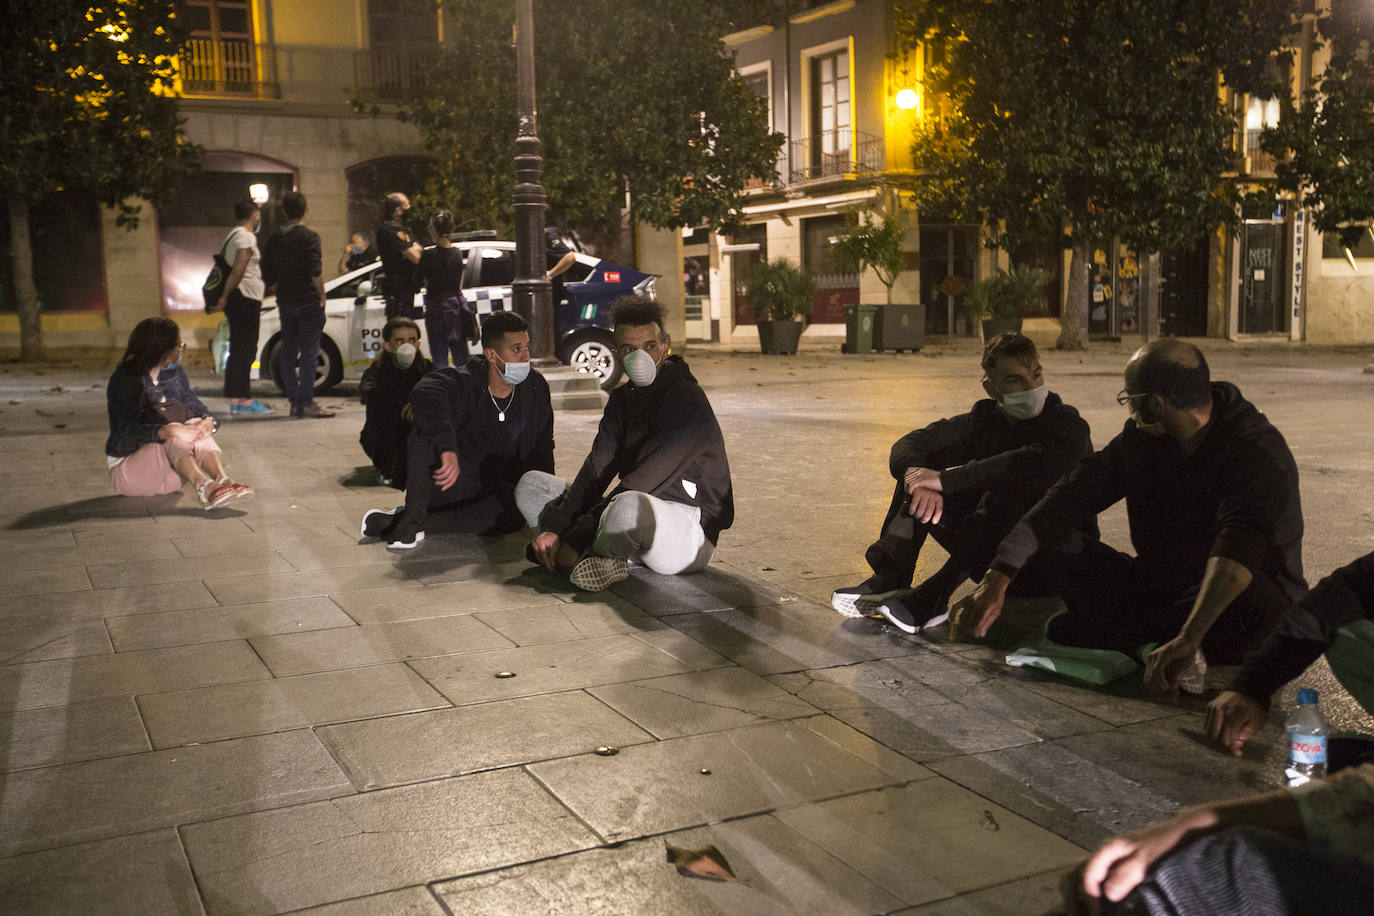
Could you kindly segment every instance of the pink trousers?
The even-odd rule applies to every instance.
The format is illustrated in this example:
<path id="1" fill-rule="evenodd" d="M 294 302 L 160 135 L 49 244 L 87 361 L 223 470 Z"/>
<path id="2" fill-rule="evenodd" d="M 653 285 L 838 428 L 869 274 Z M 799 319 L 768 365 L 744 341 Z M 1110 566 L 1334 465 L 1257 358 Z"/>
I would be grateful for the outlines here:
<path id="1" fill-rule="evenodd" d="M 201 463 L 207 455 L 220 453 L 220 448 L 210 436 L 191 444 L 175 437 L 162 442 L 145 444 L 109 471 L 115 491 L 124 496 L 148 496 L 168 494 L 178 491 L 184 484 L 174 468 L 175 463 L 186 453 L 194 454 L 197 463 Z"/>

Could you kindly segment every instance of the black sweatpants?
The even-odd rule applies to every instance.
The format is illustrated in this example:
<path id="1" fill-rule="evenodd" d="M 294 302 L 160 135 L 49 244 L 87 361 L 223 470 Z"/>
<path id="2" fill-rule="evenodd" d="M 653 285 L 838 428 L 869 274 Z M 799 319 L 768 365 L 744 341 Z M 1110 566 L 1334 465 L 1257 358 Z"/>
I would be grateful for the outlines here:
<path id="1" fill-rule="evenodd" d="M 467 480 L 461 459 L 459 478 L 449 490 L 441 490 L 432 478 L 440 463 L 440 454 L 429 440 L 412 431 L 407 439 L 405 506 L 405 516 L 423 528 L 458 533 L 485 534 L 504 534 L 517 531 L 524 527 L 524 520 L 515 503 L 514 484 L 483 490 L 474 481 L 476 468 L 467 469 Z"/>
<path id="2" fill-rule="evenodd" d="M 248 298 L 235 289 L 227 297 L 224 311 L 229 327 L 229 352 L 225 368 L 224 397 L 234 399 L 246 399 L 251 397 L 250 379 L 252 362 L 257 358 L 257 348 L 259 337 L 261 301 Z"/>
<path id="3" fill-rule="evenodd" d="M 1060 548 L 1036 554 L 1036 575 L 1061 596 L 1069 612 L 1052 619 L 1047 634 L 1051 640 L 1062 645 L 1118 650 L 1134 657 L 1141 646 L 1151 642 L 1165 643 L 1177 636 L 1192 610 L 1201 582 L 1166 581 L 1145 571 L 1137 559 L 1075 532 Z M 1237 664 L 1267 636 L 1292 603 L 1272 580 L 1261 573 L 1255 575 L 1249 587 L 1221 614 L 1203 640 L 1202 651 L 1210 664 Z"/>
<path id="4" fill-rule="evenodd" d="M 918 521 L 908 511 L 911 499 L 902 483 L 898 482 L 879 538 L 866 551 L 866 561 L 890 590 L 911 586 L 919 553 L 929 535 L 950 554 L 944 569 L 962 573 L 962 577 L 980 578 L 991 562 L 1001 541 L 1033 503 L 1031 497 L 993 490 L 944 497 L 942 517 L 937 525 Z M 1043 594 L 1036 583 L 1033 569 L 1028 567 L 1026 576 L 1017 580 L 1017 594 Z"/>

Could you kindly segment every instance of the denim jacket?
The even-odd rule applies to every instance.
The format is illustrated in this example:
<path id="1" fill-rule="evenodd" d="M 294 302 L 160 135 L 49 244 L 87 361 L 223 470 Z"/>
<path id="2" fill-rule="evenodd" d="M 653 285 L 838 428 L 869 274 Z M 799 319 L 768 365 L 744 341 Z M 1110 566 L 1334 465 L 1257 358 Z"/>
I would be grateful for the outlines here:
<path id="1" fill-rule="evenodd" d="M 117 458 L 131 455 L 144 444 L 159 442 L 158 430 L 165 422 L 154 419 L 154 411 L 146 409 L 149 403 L 179 402 L 187 405 L 196 417 L 210 416 L 208 409 L 193 393 L 184 370 L 178 365 L 161 371 L 155 386 L 146 373 L 123 367 L 116 368 L 107 385 L 107 407 L 110 429 L 105 448 L 106 455 Z"/>

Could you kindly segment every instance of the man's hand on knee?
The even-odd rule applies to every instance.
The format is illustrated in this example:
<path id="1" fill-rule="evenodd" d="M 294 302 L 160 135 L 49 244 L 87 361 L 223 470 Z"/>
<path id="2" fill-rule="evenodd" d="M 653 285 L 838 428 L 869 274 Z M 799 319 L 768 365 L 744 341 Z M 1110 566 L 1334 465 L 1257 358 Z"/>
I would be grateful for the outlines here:
<path id="1" fill-rule="evenodd" d="M 910 514 L 919 521 L 930 524 L 938 524 L 942 516 L 943 510 L 943 498 L 941 493 L 932 489 L 918 488 L 913 495 L 910 506 Z"/>
<path id="2" fill-rule="evenodd" d="M 458 458 L 456 452 L 446 451 L 441 454 L 440 466 L 433 474 L 434 482 L 443 490 L 447 490 L 457 481 L 460 472 Z"/>

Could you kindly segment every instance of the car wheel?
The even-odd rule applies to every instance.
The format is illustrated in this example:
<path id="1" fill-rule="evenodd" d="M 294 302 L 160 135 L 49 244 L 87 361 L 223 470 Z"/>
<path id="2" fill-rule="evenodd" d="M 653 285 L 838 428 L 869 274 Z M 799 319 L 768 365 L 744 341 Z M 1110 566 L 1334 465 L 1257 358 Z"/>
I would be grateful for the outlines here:
<path id="1" fill-rule="evenodd" d="M 314 393 L 321 393 L 338 384 L 343 378 L 343 367 L 341 358 L 337 347 L 329 337 L 323 336 L 320 343 L 314 387 Z M 266 368 L 279 391 L 285 391 L 280 368 L 281 341 L 278 335 L 270 341 L 265 351 Z M 260 376 L 262 367 L 260 363 Z"/>
<path id="2" fill-rule="evenodd" d="M 567 348 L 567 364 L 576 371 L 589 372 L 598 378 L 601 388 L 609 390 L 615 386 L 621 376 L 621 368 L 614 351 L 614 338 L 610 333 L 602 331 L 577 333 L 570 341 Z"/>

